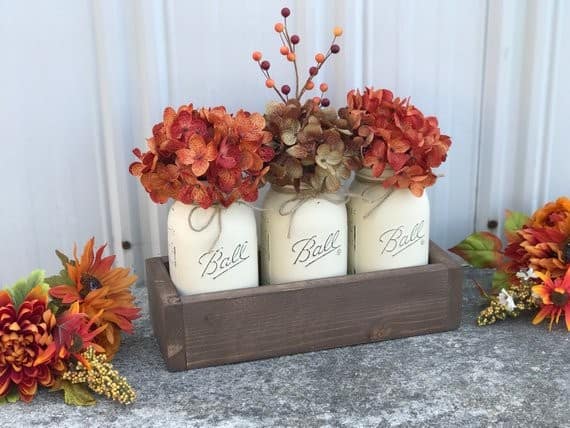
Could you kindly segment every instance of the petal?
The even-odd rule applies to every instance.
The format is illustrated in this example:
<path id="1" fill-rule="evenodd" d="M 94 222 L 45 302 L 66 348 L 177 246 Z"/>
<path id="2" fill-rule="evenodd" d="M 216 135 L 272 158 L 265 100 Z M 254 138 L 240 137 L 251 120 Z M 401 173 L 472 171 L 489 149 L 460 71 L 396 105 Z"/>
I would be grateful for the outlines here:
<path id="1" fill-rule="evenodd" d="M 214 161 L 216 158 L 218 154 L 217 148 L 215 143 L 213 142 L 212 142 L 207 145 L 205 157 L 207 161 Z"/>
<path id="2" fill-rule="evenodd" d="M 0 307 L 3 307 L 8 305 L 9 304 L 13 304 L 13 302 L 10 294 L 5 290 L 0 290 Z"/>
<path id="3" fill-rule="evenodd" d="M 539 324 L 543 321 L 546 316 L 550 314 L 552 310 L 552 306 L 548 305 L 543 307 L 532 320 L 532 324 L 535 325 Z"/>
<path id="4" fill-rule="evenodd" d="M 200 159 L 193 162 L 192 167 L 192 172 L 198 177 L 204 175 L 207 171 L 209 167 L 209 162 L 204 159 Z"/>
<path id="5" fill-rule="evenodd" d="M 178 163 L 184 165 L 191 165 L 194 161 L 194 151 L 184 148 L 186 149 L 181 149 L 176 152 L 176 156 L 177 160 Z"/>

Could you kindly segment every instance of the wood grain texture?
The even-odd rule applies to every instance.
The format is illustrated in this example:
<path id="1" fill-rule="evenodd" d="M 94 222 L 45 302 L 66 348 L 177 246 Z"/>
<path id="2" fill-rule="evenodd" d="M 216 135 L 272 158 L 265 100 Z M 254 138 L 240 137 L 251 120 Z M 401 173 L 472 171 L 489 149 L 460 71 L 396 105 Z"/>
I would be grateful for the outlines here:
<path id="1" fill-rule="evenodd" d="M 181 370 L 278 356 L 451 330 L 460 326 L 462 270 L 444 251 L 432 243 L 430 247 L 430 264 L 426 266 L 398 269 L 254 288 L 203 294 L 179 298 L 169 278 L 166 258 L 155 258 L 147 260 L 149 299 L 154 332 L 158 339 L 169 370 Z"/>

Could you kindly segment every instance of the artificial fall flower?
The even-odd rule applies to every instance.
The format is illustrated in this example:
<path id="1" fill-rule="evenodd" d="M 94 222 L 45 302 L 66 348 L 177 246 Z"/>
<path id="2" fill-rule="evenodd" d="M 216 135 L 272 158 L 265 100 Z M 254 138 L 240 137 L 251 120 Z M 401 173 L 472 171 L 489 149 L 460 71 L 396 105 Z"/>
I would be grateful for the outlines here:
<path id="1" fill-rule="evenodd" d="M 549 203 L 535 212 L 521 229 L 507 235 L 509 243 L 505 249 L 505 255 L 510 258 L 507 268 L 512 272 L 517 272 L 528 267 L 537 272 L 545 273 L 549 272 L 552 278 L 562 277 L 570 266 L 570 198 L 563 197 L 554 202 Z"/>
<path id="2" fill-rule="evenodd" d="M 207 143 L 201 135 L 193 134 L 188 141 L 189 148 L 180 149 L 176 152 L 179 163 L 183 165 L 191 165 L 192 171 L 197 178 L 203 175 L 207 172 L 211 162 L 215 160 L 218 155 L 216 146 L 214 142 Z"/>
<path id="3" fill-rule="evenodd" d="M 511 295 L 503 288 L 499 294 L 498 296 L 498 300 L 501 305 L 505 307 L 505 308 L 508 312 L 512 312 L 516 307 L 516 306 L 514 302 L 513 296 Z"/>
<path id="4" fill-rule="evenodd" d="M 54 384 L 54 376 L 65 371 L 65 366 L 61 360 L 55 357 L 54 351 L 43 354 L 54 341 L 53 335 L 56 324 L 56 317 L 47 306 L 48 302 L 47 290 L 38 284 L 26 295 L 22 303 L 17 308 L 10 294 L 4 290 L 0 290 L 0 397 L 7 395 L 12 388 L 16 388 L 22 401 L 30 402 L 37 391 L 38 385 L 49 387 Z"/>
<path id="5" fill-rule="evenodd" d="M 559 197 L 556 201 L 547 203 L 535 212 L 530 219 L 530 226 L 535 227 L 554 227 L 567 234 L 570 234 L 570 198 L 566 197 Z"/>
<path id="6" fill-rule="evenodd" d="M 558 323 L 561 316 L 564 315 L 567 329 L 570 332 L 570 267 L 562 278 L 557 278 L 553 280 L 548 272 L 546 274 L 536 273 L 543 282 L 542 284 L 532 287 L 532 293 L 540 298 L 541 308 L 532 321 L 535 325 L 541 323 L 546 317 L 550 318 L 549 329 L 552 328 L 553 323 Z"/>
<path id="7" fill-rule="evenodd" d="M 270 145 L 272 134 L 265 130 L 265 121 L 262 115 L 241 110 L 234 115 L 228 113 L 224 107 L 195 109 L 190 105 L 180 107 L 177 112 L 171 108 L 165 109 L 162 122 L 153 127 L 153 135 L 148 141 L 148 151 L 144 153 L 137 149 L 133 151 L 139 161 L 132 164 L 129 169 L 131 174 L 138 177 L 153 201 L 157 203 L 166 203 L 170 198 L 188 204 L 196 204 L 206 209 L 217 202 L 226 207 L 237 200 L 246 198 L 239 192 L 247 191 L 247 199 L 258 193 L 251 190 L 251 183 L 257 183 L 259 187 L 264 184 L 264 177 L 267 173 L 266 163 L 270 162 L 276 153 Z"/>
<path id="8" fill-rule="evenodd" d="M 526 270 L 522 270 L 516 273 L 516 277 L 524 281 L 529 281 L 538 278 L 537 274 L 536 273 L 533 269 L 532 267 Z"/>
<path id="9" fill-rule="evenodd" d="M 449 137 L 441 134 L 436 117 L 426 117 L 406 99 L 393 98 L 391 91 L 366 88 L 362 94 L 358 91 L 350 91 L 347 96 L 347 106 L 338 113 L 353 127 L 352 147 L 359 147 L 362 154 L 362 165 L 371 168 L 373 176 L 378 177 L 389 167 L 390 174 L 383 182 L 384 187 L 408 188 L 415 196 L 421 196 L 425 188 L 434 184 L 437 178 L 432 169 L 441 165 L 446 159 L 451 142 Z"/>
<path id="10" fill-rule="evenodd" d="M 96 326 L 106 325 L 105 329 L 98 334 L 94 341 L 103 348 L 110 358 L 116 353 L 120 344 L 120 335 L 121 331 L 132 333 L 133 329 L 132 321 L 140 316 L 140 309 L 134 306 L 134 297 L 130 289 L 138 277 L 131 275 L 129 268 L 112 268 L 116 256 L 102 257 L 105 245 L 101 246 L 94 254 L 94 237 L 86 243 L 81 258 L 77 258 L 77 248 L 74 248 L 74 260 L 67 263 L 65 268 L 73 286 L 66 284 L 56 286 L 50 290 L 50 295 L 64 304 L 72 304 L 78 302 L 80 312 L 86 314 L 89 319 L 97 319 Z"/>

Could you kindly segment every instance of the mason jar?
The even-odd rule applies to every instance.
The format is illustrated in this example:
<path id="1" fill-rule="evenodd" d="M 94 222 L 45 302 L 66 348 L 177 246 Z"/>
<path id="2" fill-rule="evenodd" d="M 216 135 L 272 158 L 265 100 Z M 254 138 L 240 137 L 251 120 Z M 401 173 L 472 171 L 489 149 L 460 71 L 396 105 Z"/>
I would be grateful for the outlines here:
<path id="1" fill-rule="evenodd" d="M 381 182 L 394 173 L 388 169 L 378 178 L 373 177 L 369 168 L 363 168 L 357 173 L 349 191 L 351 196 L 348 206 L 349 244 L 349 273 L 358 273 L 405 267 L 424 265 L 428 262 L 430 213 L 429 200 L 425 191 L 421 197 L 416 197 L 407 189 L 384 188 Z"/>
<path id="2" fill-rule="evenodd" d="M 346 199 L 340 195 L 335 193 L 313 194 L 308 188 L 302 187 L 298 194 L 292 186 L 272 186 L 265 198 L 261 215 L 261 235 L 260 239 L 261 273 L 262 285 L 274 284 L 344 275 L 347 273 L 347 222 Z"/>
<path id="3" fill-rule="evenodd" d="M 253 208 L 237 201 L 227 208 L 217 205 L 204 209 L 198 206 L 177 201 L 171 207 L 168 217 L 168 247 L 170 276 L 180 295 L 186 295 L 258 286 L 258 250 L 256 222 Z"/>

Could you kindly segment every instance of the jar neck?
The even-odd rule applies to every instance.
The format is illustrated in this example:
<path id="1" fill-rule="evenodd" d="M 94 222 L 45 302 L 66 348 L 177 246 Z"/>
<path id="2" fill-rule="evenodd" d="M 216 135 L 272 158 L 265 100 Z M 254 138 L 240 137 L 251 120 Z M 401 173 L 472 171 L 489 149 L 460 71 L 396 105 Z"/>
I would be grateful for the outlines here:
<path id="1" fill-rule="evenodd" d="M 382 174 L 378 177 L 374 177 L 372 173 L 372 168 L 363 168 L 356 172 L 356 176 L 355 177 L 358 181 L 363 182 L 376 182 L 380 183 L 384 181 L 394 174 L 393 168 L 386 167 Z"/>
<path id="2" fill-rule="evenodd" d="M 280 193 L 292 194 L 305 193 L 313 193 L 317 194 L 317 192 L 309 185 L 305 183 L 301 183 L 300 186 L 299 191 L 296 190 L 293 185 L 286 185 L 282 186 L 274 184 L 271 185 L 271 190 Z M 324 194 L 335 194 L 339 192 L 318 192 Z"/>

